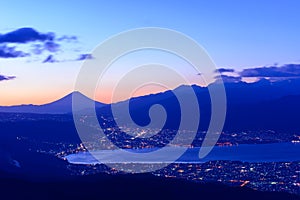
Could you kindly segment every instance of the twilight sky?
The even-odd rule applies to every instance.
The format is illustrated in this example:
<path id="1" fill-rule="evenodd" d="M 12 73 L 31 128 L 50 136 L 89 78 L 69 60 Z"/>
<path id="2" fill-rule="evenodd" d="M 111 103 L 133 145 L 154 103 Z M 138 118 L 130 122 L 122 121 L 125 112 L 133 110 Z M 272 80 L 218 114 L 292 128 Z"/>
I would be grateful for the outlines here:
<path id="1" fill-rule="evenodd" d="M 52 101 L 61 97 L 73 90 L 73 85 L 83 60 L 91 58 L 89 53 L 100 43 L 109 37 L 123 31 L 135 28 L 146 27 L 158 27 L 174 29 L 191 37 L 204 47 L 219 68 L 232 69 L 240 72 L 244 69 L 271 66 L 278 62 L 281 66 L 292 63 L 300 63 L 300 18 L 299 13 L 300 1 L 294 0 L 282 0 L 274 1 L 270 0 L 256 1 L 250 0 L 240 1 L 236 0 L 220 1 L 214 0 L 210 1 L 192 0 L 182 1 L 167 0 L 117 1 L 81 0 L 65 1 L 53 0 L 48 2 L 31 0 L 25 1 L 10 0 L 1 2 L 0 13 L 1 22 L 0 27 L 0 105 L 33 104 L 41 104 Z M 162 58 L 154 52 L 130 56 L 133 60 L 138 57 L 145 61 L 149 58 L 157 60 Z M 169 55 L 163 55 L 174 68 L 182 68 L 185 64 Z M 116 69 L 132 65 L 126 58 L 117 63 Z M 97 95 L 97 100 L 107 101 L 106 95 Z M 191 79 L 197 79 L 196 74 L 190 71 Z M 23 32 L 15 31 L 25 27 L 29 27 Z M 23 38 L 27 33 L 30 38 Z"/>

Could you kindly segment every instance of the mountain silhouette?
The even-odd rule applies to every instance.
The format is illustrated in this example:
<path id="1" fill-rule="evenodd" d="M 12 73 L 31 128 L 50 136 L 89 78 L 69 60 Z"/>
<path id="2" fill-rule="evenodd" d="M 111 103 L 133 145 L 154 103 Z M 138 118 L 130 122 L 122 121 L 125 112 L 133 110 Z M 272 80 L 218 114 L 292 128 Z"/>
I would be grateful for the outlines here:
<path id="1" fill-rule="evenodd" d="M 224 84 L 226 92 L 227 106 L 227 114 L 224 129 L 229 130 L 275 129 L 285 130 L 289 129 L 294 130 L 300 129 L 300 126 L 297 120 L 300 109 L 300 79 L 292 79 L 273 82 L 266 79 L 262 79 L 254 83 L 238 82 L 229 82 Z M 209 89 L 213 87 L 220 87 L 220 83 L 216 81 L 207 87 L 202 87 L 195 85 L 189 86 L 183 85 L 173 90 L 169 90 L 164 92 L 137 97 L 125 101 L 112 104 L 116 109 L 123 108 L 129 102 L 129 108 L 132 119 L 138 124 L 142 126 L 149 124 L 150 120 L 149 114 L 149 110 L 153 105 L 158 104 L 162 105 L 165 109 L 168 115 L 166 127 L 176 129 L 180 119 L 180 105 L 174 93 L 181 94 L 188 99 L 190 94 L 186 91 L 192 87 L 197 97 L 200 109 L 200 115 L 201 122 L 199 122 L 200 130 L 207 130 L 210 121 L 211 113 L 211 103 Z M 80 105 L 78 110 L 85 110 L 87 103 L 94 103 L 94 101 L 78 92 L 74 92 L 62 98 L 49 104 L 41 105 L 0 106 L 0 112 L 48 114 L 72 114 L 72 96 L 76 98 Z M 111 105 L 95 102 L 97 113 L 105 113 L 112 116 Z"/>
<path id="2" fill-rule="evenodd" d="M 73 92 L 62 98 L 53 102 L 47 104 L 41 105 L 28 105 L 8 106 L 0 106 L 0 112 L 21 113 L 26 113 L 47 114 L 61 114 L 72 113 L 72 98 L 76 98 L 80 103 L 80 107 L 77 109 L 82 109 L 83 111 L 86 107 L 86 104 L 94 101 L 86 96 L 79 92 Z M 95 108 L 99 108 L 105 105 L 105 104 L 99 102 L 95 102 Z"/>
<path id="3" fill-rule="evenodd" d="M 299 119 L 300 107 L 300 79 L 285 80 L 274 82 L 264 79 L 257 82 L 251 83 L 240 82 L 236 83 L 225 83 L 226 96 L 227 100 L 227 110 L 224 130 L 257 130 L 261 129 L 289 130 L 294 131 L 300 129 Z M 178 124 L 178 116 L 180 116 L 180 106 L 175 96 L 171 90 L 166 92 L 139 97 L 130 99 L 130 110 L 133 120 L 140 125 L 146 125 L 150 122 L 149 113 L 150 107 L 156 104 L 162 104 L 168 113 L 167 127 L 176 129 L 175 124 Z M 207 87 L 201 87 L 196 85 L 190 86 L 181 86 L 175 89 L 177 93 L 181 93 L 188 99 L 188 94 L 185 94 L 187 87 L 192 87 L 198 99 L 200 111 L 200 117 L 199 130 L 207 130 L 211 117 L 211 103 L 209 91 L 209 87 L 220 87 L 219 83 L 215 82 Z M 124 102 L 120 102 L 115 106 L 120 107 L 124 106 Z"/>

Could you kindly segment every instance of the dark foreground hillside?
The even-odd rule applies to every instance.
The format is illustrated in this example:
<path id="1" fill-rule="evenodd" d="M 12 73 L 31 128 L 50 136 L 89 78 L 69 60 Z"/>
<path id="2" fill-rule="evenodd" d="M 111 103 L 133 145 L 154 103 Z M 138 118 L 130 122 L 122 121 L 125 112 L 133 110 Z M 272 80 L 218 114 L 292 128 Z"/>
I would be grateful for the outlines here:
<path id="1" fill-rule="evenodd" d="M 293 195 L 282 193 L 274 193 L 260 192 L 245 188 L 234 188 L 216 184 L 199 184 L 182 180 L 161 178 L 146 174 L 134 175 L 101 175 L 81 177 L 73 178 L 60 182 L 56 181 L 48 182 L 32 182 L 8 178 L 0 178 L 0 193 L 1 199 L 41 199 L 45 200 L 52 199 L 70 199 L 74 200 L 79 199 L 142 199 L 228 199 L 232 200 L 249 199 L 280 200 L 284 199 L 286 200 L 291 199 L 295 200 L 300 198 Z"/>

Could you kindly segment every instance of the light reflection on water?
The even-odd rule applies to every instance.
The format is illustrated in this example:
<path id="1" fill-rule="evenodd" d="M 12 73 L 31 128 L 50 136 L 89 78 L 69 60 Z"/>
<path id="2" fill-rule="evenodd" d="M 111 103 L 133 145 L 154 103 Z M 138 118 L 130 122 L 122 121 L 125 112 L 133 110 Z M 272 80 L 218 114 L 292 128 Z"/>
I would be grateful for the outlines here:
<path id="1" fill-rule="evenodd" d="M 201 148 L 189 148 L 185 154 L 179 159 L 175 162 L 194 163 L 198 163 L 210 161 L 215 160 L 231 160 L 247 162 L 280 162 L 299 161 L 300 149 L 300 144 L 286 143 L 275 143 L 271 144 L 245 144 L 236 146 L 222 147 L 214 147 L 210 154 L 203 159 L 200 160 L 198 156 L 199 150 Z M 81 153 L 67 155 L 65 158 L 71 163 L 76 164 L 88 164 L 111 163 L 154 163 L 161 162 L 172 163 L 168 156 L 176 151 L 180 150 L 181 147 L 167 147 L 166 146 L 167 150 L 164 154 L 160 154 L 158 159 L 156 160 L 147 157 L 147 152 L 155 150 L 157 149 L 144 149 L 126 150 L 136 153 L 143 153 L 146 155 L 141 159 L 137 159 L 134 155 L 130 157 L 123 153 L 125 150 L 103 150 L 94 152 L 99 160 L 95 159 L 90 153 L 86 152 L 79 152 Z"/>

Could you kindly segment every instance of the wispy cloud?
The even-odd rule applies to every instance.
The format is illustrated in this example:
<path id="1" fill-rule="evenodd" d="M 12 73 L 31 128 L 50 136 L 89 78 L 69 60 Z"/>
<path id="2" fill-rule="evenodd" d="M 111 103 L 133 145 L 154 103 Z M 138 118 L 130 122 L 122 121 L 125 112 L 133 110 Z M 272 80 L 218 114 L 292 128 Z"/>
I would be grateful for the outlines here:
<path id="1" fill-rule="evenodd" d="M 215 77 L 216 81 L 217 82 L 221 80 L 221 78 L 223 82 L 226 83 L 237 83 L 242 81 L 242 77 L 238 76 L 221 75 L 220 75 L 219 75 Z"/>
<path id="2" fill-rule="evenodd" d="M 83 60 L 91 59 L 95 58 L 91 55 L 93 54 L 83 54 L 79 55 L 79 56 L 76 60 L 80 61 Z"/>
<path id="3" fill-rule="evenodd" d="M 74 42 L 75 40 L 75 43 L 78 39 L 77 36 L 72 36 L 64 35 L 60 37 L 55 40 L 59 41 Z"/>
<path id="4" fill-rule="evenodd" d="M 275 66 L 267 67 L 263 67 L 251 68 L 245 69 L 239 73 L 242 77 L 287 77 L 300 77 L 300 64 L 287 64 L 279 67 Z"/>
<path id="5" fill-rule="evenodd" d="M 228 72 L 232 73 L 236 71 L 235 70 L 230 68 L 220 68 L 214 71 L 216 72 L 223 73 Z"/>
<path id="6" fill-rule="evenodd" d="M 9 80 L 11 80 L 17 78 L 14 76 L 5 76 L 0 74 L 0 81 Z"/>
<path id="7" fill-rule="evenodd" d="M 53 63 L 58 62 L 54 57 L 53 55 L 49 55 L 43 62 L 44 63 Z"/>
<path id="8" fill-rule="evenodd" d="M 44 59 L 42 63 L 50 63 L 65 62 L 77 61 L 81 61 L 86 60 L 93 59 L 95 58 L 91 55 L 93 54 L 80 54 L 78 58 L 72 59 L 67 59 L 61 60 L 55 59 L 57 58 L 53 55 L 49 55 Z"/>
<path id="9" fill-rule="evenodd" d="M 16 47 L 10 47 L 4 44 L 2 45 L 0 45 L 0 58 L 11 58 L 24 57 L 29 55 L 29 54 L 22 51 L 16 50 Z"/>
<path id="10" fill-rule="evenodd" d="M 279 66 L 275 65 L 267 67 L 265 65 L 264 67 L 246 68 L 239 72 L 233 69 L 221 68 L 216 70 L 215 72 L 218 72 L 222 74 L 215 77 L 216 81 L 218 81 L 221 79 L 226 83 L 235 83 L 243 81 L 250 78 L 251 79 L 256 78 L 257 81 L 262 79 L 266 79 L 272 81 L 272 82 L 290 79 L 300 79 L 300 64 L 284 64 L 286 65 Z M 225 73 L 229 73 L 230 74 L 225 74 Z"/>

